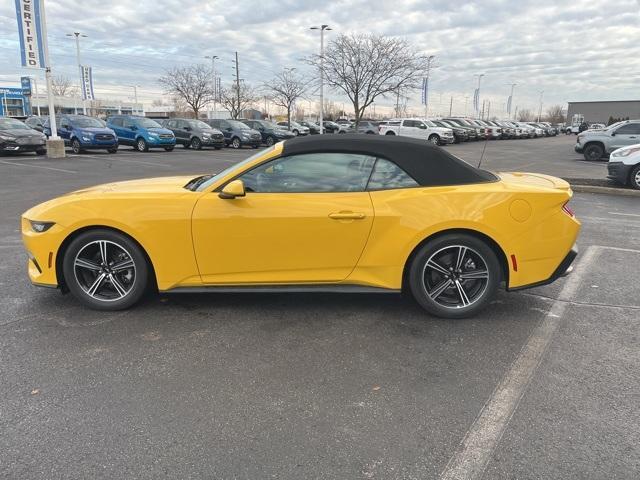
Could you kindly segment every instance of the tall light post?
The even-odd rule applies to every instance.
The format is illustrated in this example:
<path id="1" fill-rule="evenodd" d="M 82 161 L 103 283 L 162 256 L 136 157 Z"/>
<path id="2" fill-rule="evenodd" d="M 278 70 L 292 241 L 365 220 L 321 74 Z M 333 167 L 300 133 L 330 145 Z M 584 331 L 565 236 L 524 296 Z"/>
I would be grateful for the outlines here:
<path id="1" fill-rule="evenodd" d="M 141 86 L 139 85 L 134 85 L 136 84 L 132 85 L 127 85 L 132 88 L 133 88 L 134 92 L 134 106 L 136 110 L 136 112 L 139 112 L 138 107 L 138 103 L 137 88 Z M 132 115 L 134 114 L 133 109 L 132 107 Z"/>
<path id="2" fill-rule="evenodd" d="M 79 37 L 87 38 L 88 36 L 79 32 L 67 33 L 66 36 L 71 37 L 75 37 L 77 58 L 77 62 L 79 70 L 80 78 L 80 89 L 84 92 L 83 79 L 81 59 L 80 52 L 80 46 Z M 83 114 L 85 115 L 87 114 L 86 103 L 84 99 L 84 93 L 83 95 L 83 99 L 82 103 L 83 109 Z"/>
<path id="3" fill-rule="evenodd" d="M 511 119 L 511 111 L 513 99 L 514 90 L 517 85 L 516 83 L 512 83 L 510 84 L 506 84 L 511 86 L 510 96 L 509 97 L 507 102 L 507 106 L 506 111 L 507 109 L 508 118 Z"/>
<path id="4" fill-rule="evenodd" d="M 37 76 L 33 75 L 28 76 L 32 81 L 33 79 L 35 95 L 34 99 L 38 99 L 37 110 L 37 115 L 41 117 L 40 103 L 38 97 L 38 89 Z M 33 113 L 33 100 L 31 108 L 31 109 Z"/>
<path id="5" fill-rule="evenodd" d="M 204 58 L 212 60 L 211 61 L 212 66 L 213 86 L 213 115 L 215 115 L 216 107 L 217 87 L 217 83 L 215 67 L 215 60 L 219 58 L 217 55 L 213 55 L 209 56 L 205 56 Z M 210 114 L 211 118 L 213 118 L 212 114 L 211 116 Z"/>
<path id="6" fill-rule="evenodd" d="M 543 98 L 544 90 L 540 90 L 542 91 L 539 91 L 540 95 L 539 106 L 538 120 L 536 121 L 540 122 L 541 118 L 542 107 L 543 103 Z"/>
<path id="7" fill-rule="evenodd" d="M 476 112 L 476 116 L 478 116 L 480 112 L 480 94 L 481 80 L 483 76 L 485 76 L 484 72 L 483 74 L 478 74 L 474 75 L 474 77 L 478 77 L 478 82 L 476 91 L 474 97 L 474 108 Z"/>
<path id="8" fill-rule="evenodd" d="M 323 119 L 324 99 L 323 91 L 324 75 L 323 67 L 324 61 L 324 31 L 327 30 L 327 31 L 332 30 L 328 25 L 324 24 L 320 26 L 313 26 L 309 28 L 312 30 L 320 30 L 320 110 L 319 114 L 320 134 L 324 133 Z"/>

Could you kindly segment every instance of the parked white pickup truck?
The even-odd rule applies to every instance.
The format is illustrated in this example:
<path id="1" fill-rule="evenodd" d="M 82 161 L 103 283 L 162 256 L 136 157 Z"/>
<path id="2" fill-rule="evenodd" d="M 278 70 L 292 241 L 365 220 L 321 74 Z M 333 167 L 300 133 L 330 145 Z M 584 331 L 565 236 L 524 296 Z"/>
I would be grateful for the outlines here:
<path id="1" fill-rule="evenodd" d="M 417 138 L 426 140 L 435 145 L 441 145 L 454 143 L 454 139 L 453 130 L 448 128 L 438 127 L 431 121 L 418 118 L 408 118 L 404 119 L 393 119 L 379 123 L 379 135 L 396 135 Z"/>

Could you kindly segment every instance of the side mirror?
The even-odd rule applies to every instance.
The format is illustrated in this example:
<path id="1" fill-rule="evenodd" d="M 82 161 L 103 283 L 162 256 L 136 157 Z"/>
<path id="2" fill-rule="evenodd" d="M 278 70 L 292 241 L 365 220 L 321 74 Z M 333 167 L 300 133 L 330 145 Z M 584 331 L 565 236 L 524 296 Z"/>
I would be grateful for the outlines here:
<path id="1" fill-rule="evenodd" d="M 611 134 L 611 136 L 615 136 L 616 134 L 616 133 L 614 130 Z"/>
<path id="2" fill-rule="evenodd" d="M 237 197 L 243 197 L 246 195 L 243 180 L 233 180 L 226 185 L 219 194 L 218 196 L 223 199 L 233 199 Z"/>
<path id="3" fill-rule="evenodd" d="M 426 125 L 423 124 L 418 127 L 421 129 L 425 129 L 427 128 Z"/>
<path id="4" fill-rule="evenodd" d="M 226 131 L 231 132 L 233 131 L 233 128 L 232 127 L 228 127 L 226 130 Z"/>
<path id="5" fill-rule="evenodd" d="M 33 127 L 33 129 L 39 131 L 39 132 L 43 132 L 43 126 L 39 125 L 37 125 Z"/>

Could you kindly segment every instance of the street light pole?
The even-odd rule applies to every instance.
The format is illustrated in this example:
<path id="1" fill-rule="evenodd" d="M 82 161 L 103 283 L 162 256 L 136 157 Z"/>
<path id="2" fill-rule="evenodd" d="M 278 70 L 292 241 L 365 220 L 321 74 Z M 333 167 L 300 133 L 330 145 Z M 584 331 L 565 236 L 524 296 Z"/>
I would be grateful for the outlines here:
<path id="1" fill-rule="evenodd" d="M 203 57 L 211 60 L 212 67 L 213 85 L 213 115 L 215 115 L 216 107 L 217 88 L 217 84 L 215 66 L 215 59 L 216 59 L 220 58 L 216 55 L 212 55 Z M 210 116 L 213 118 L 212 114 Z"/>
<path id="2" fill-rule="evenodd" d="M 138 103 L 137 88 L 141 85 L 137 85 L 133 84 L 135 85 L 127 85 L 130 87 L 134 89 L 134 105 L 132 108 L 132 115 L 134 115 L 134 109 L 135 107 L 136 113 L 139 113 L 138 107 Z"/>
<path id="3" fill-rule="evenodd" d="M 81 60 L 80 51 L 80 45 L 79 38 L 88 36 L 79 32 L 74 32 L 71 34 L 66 34 L 66 36 L 75 37 L 77 58 L 77 62 L 79 70 L 80 78 L 80 87 L 82 91 L 83 98 L 82 102 L 83 110 L 83 114 L 86 115 L 87 114 L 86 103 L 84 96 L 84 92 L 83 77 Z"/>
<path id="4" fill-rule="evenodd" d="M 324 31 L 327 30 L 327 31 L 332 30 L 328 25 L 324 24 L 320 26 L 314 26 L 309 29 L 316 30 L 320 30 L 320 101 L 319 118 L 320 134 L 322 135 L 324 132 L 323 118 L 324 100 L 323 88 L 324 86 L 324 72 L 323 68 L 324 62 Z"/>
<path id="5" fill-rule="evenodd" d="M 540 94 L 539 111 L 538 116 L 538 120 L 536 121 L 540 122 L 541 118 L 541 115 L 544 90 L 542 90 L 539 92 Z"/>

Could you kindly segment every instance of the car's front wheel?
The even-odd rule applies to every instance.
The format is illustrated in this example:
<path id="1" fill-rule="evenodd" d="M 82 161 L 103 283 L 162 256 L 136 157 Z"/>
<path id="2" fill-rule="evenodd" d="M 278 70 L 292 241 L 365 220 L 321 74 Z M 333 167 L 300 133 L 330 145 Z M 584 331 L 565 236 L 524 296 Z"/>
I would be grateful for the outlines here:
<path id="1" fill-rule="evenodd" d="M 195 150 L 199 150 L 202 149 L 202 144 L 201 140 L 197 137 L 193 137 L 191 140 L 190 144 L 191 148 Z"/>
<path id="2" fill-rule="evenodd" d="M 149 265 L 140 247 L 129 238 L 117 232 L 104 229 L 97 229 L 82 233 L 70 243 L 63 257 L 63 273 L 65 282 L 71 294 L 87 307 L 98 310 L 119 310 L 128 308 L 140 300 L 147 288 L 149 276 Z"/>
<path id="3" fill-rule="evenodd" d="M 71 147 L 74 154 L 78 154 L 82 153 L 82 149 L 81 144 L 77 138 L 74 138 L 71 143 Z"/>
<path id="4" fill-rule="evenodd" d="M 432 134 L 428 139 L 429 142 L 434 145 L 440 145 L 440 138 L 438 135 Z"/>
<path id="5" fill-rule="evenodd" d="M 118 146 L 117 146 L 107 149 L 108 153 L 113 154 L 117 153 L 118 151 Z"/>
<path id="6" fill-rule="evenodd" d="M 501 268 L 495 253 L 485 242 L 473 236 L 462 234 L 447 234 L 427 242 L 415 255 L 409 269 L 409 286 L 416 301 L 428 312 L 436 316 L 446 318 L 462 318 L 474 315 L 487 305 L 494 296 L 501 280 Z"/>
<path id="7" fill-rule="evenodd" d="M 275 138 L 272 136 L 268 136 L 265 141 L 266 146 L 270 147 L 274 145 L 275 141 Z"/>
<path id="8" fill-rule="evenodd" d="M 46 155 L 47 152 L 46 149 L 40 149 L 36 150 L 36 155 L 40 156 L 45 155 Z"/>
<path id="9" fill-rule="evenodd" d="M 237 149 L 239 149 L 241 146 L 241 142 L 239 138 L 238 137 L 234 137 L 231 143 L 232 148 Z"/>
<path id="10" fill-rule="evenodd" d="M 640 190 L 640 165 L 638 165 L 631 171 L 630 176 L 630 185 L 635 189 Z"/>
<path id="11" fill-rule="evenodd" d="M 604 150 L 601 145 L 595 144 L 589 144 L 584 150 L 584 158 L 588 161 L 595 161 L 599 160 L 604 154 Z"/>
<path id="12" fill-rule="evenodd" d="M 148 146 L 144 138 L 139 138 L 136 143 L 136 149 L 140 152 L 147 152 L 148 150 Z"/>

